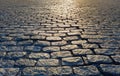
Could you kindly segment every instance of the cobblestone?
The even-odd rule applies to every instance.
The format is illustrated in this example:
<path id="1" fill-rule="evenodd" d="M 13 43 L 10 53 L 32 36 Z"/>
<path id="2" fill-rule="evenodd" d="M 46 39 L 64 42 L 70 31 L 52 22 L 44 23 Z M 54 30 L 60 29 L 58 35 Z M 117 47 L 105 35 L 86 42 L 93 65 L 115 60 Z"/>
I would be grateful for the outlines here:
<path id="1" fill-rule="evenodd" d="M 44 46 L 43 51 L 48 52 L 60 51 L 60 47 L 52 46 L 53 47 L 49 46 L 51 47 L 45 47 Z"/>
<path id="2" fill-rule="evenodd" d="M 20 59 L 16 61 L 16 65 L 19 66 L 34 66 L 36 62 L 36 60 L 24 59 Z"/>
<path id="3" fill-rule="evenodd" d="M 29 56 L 29 58 L 36 58 L 43 59 L 50 58 L 50 55 L 47 53 L 31 53 Z"/>
<path id="4" fill-rule="evenodd" d="M 83 61 L 81 57 L 71 57 L 67 58 L 62 58 L 62 65 L 67 65 L 65 66 L 69 65 L 73 66 L 74 65 L 82 65 L 83 63 Z"/>
<path id="5" fill-rule="evenodd" d="M 37 41 L 35 44 L 35 45 L 40 46 L 50 46 L 50 42 L 48 41 Z"/>
<path id="6" fill-rule="evenodd" d="M 60 37 L 47 37 L 46 40 L 55 41 L 62 40 Z"/>
<path id="7" fill-rule="evenodd" d="M 72 55 L 70 51 L 58 51 L 60 52 L 55 52 L 51 53 L 52 58 L 59 58 L 68 57 L 72 56 Z"/>
<path id="8" fill-rule="evenodd" d="M 18 74 L 19 70 L 19 68 L 0 68 L 0 75 L 3 76 L 16 76 Z"/>
<path id="9" fill-rule="evenodd" d="M 82 47 L 87 49 L 88 48 L 99 48 L 97 44 L 82 44 Z"/>
<path id="10" fill-rule="evenodd" d="M 58 66 L 59 64 L 59 60 L 57 59 L 41 59 L 37 62 L 37 66 Z"/>
<path id="11" fill-rule="evenodd" d="M 0 57 L 4 57 L 6 54 L 6 52 L 0 52 Z"/>
<path id="12" fill-rule="evenodd" d="M 115 62 L 119 62 L 120 64 L 120 55 L 115 55 L 111 57 L 113 58 Z"/>
<path id="13" fill-rule="evenodd" d="M 7 53 L 7 56 L 5 57 L 14 58 L 18 58 L 22 57 L 26 55 L 26 52 L 11 52 Z"/>
<path id="14" fill-rule="evenodd" d="M 83 44 L 87 42 L 86 40 L 78 40 L 70 42 L 73 44 L 77 44 L 78 45 Z"/>
<path id="15" fill-rule="evenodd" d="M 116 65 L 106 64 L 102 64 L 100 65 L 102 69 L 106 76 L 107 75 L 112 75 L 119 76 L 120 74 L 120 65 Z"/>
<path id="16" fill-rule="evenodd" d="M 108 56 L 100 55 L 87 55 L 88 60 L 89 62 L 98 63 L 112 63 L 112 61 Z"/>
<path id="17" fill-rule="evenodd" d="M 92 65 L 88 66 L 83 66 L 75 67 L 73 68 L 76 75 L 79 76 L 84 76 L 82 75 L 87 76 L 91 76 L 89 75 L 93 76 L 96 75 L 100 75 L 100 73 L 96 67 Z"/>
<path id="18" fill-rule="evenodd" d="M 55 42 L 52 42 L 52 45 L 61 46 L 62 45 L 66 45 L 68 43 L 65 41 L 59 41 Z"/>
<path id="19" fill-rule="evenodd" d="M 48 67 L 49 75 L 68 75 L 72 74 L 72 68 L 67 66 L 62 66 L 64 67 L 53 67 L 49 68 Z"/>
<path id="20" fill-rule="evenodd" d="M 76 49 L 71 51 L 74 53 L 72 54 L 77 55 L 84 55 L 93 54 L 93 52 L 89 49 Z"/>
<path id="21" fill-rule="evenodd" d="M 76 45 L 64 45 L 66 46 L 62 46 L 61 49 L 64 50 L 72 50 L 78 48 L 78 46 Z"/>
<path id="22" fill-rule="evenodd" d="M 0 59 L 0 67 L 5 67 L 3 68 L 9 67 L 13 67 L 15 63 L 15 61 L 13 60 L 6 60 Z"/>
<path id="23" fill-rule="evenodd" d="M 120 13 L 120 1 L 118 0 L 80 0 L 1 0 L 0 3 L 0 76 L 109 76 L 107 75 L 114 76 L 120 76 L 120 47 Z"/>
<path id="24" fill-rule="evenodd" d="M 47 71 L 46 68 L 42 67 L 28 67 L 23 69 L 23 74 L 26 76 L 39 75 L 46 76 L 47 75 Z"/>

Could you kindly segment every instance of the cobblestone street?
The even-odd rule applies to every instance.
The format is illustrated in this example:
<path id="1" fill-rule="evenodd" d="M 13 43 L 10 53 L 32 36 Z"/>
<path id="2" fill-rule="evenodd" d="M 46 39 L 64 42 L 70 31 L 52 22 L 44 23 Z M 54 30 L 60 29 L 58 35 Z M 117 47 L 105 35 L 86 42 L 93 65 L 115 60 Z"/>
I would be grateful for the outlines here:
<path id="1" fill-rule="evenodd" d="M 0 0 L 0 76 L 120 76 L 120 0 Z"/>

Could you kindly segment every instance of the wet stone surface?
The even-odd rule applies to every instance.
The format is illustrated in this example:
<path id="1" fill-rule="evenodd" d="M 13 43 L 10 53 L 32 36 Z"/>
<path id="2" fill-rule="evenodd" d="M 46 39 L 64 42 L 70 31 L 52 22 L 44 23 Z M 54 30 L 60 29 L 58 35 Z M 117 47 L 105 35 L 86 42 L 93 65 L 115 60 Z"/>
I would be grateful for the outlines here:
<path id="1" fill-rule="evenodd" d="M 114 76 L 120 76 L 120 0 L 0 0 L 0 76 L 109 76 L 107 75 Z"/>

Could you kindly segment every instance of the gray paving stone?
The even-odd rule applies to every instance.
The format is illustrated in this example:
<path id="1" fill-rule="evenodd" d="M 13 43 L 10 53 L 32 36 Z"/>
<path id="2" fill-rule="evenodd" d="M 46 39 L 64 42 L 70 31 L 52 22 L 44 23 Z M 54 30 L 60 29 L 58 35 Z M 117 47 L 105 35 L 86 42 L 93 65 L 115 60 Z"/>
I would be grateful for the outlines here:
<path id="1" fill-rule="evenodd" d="M 6 51 L 23 51 L 23 46 L 8 46 L 7 48 L 8 50 Z"/>
<path id="2" fill-rule="evenodd" d="M 52 67 L 48 68 L 49 75 L 68 75 L 72 74 L 72 68 L 68 66 L 65 66 L 61 67 Z"/>
<path id="3" fill-rule="evenodd" d="M 63 28 L 67 27 L 70 27 L 70 25 L 58 25 L 58 27 L 65 27 Z"/>
<path id="4" fill-rule="evenodd" d="M 102 55 L 87 55 L 88 61 L 88 62 L 92 63 L 90 62 L 97 63 L 112 63 L 112 61 L 108 56 Z"/>
<path id="5" fill-rule="evenodd" d="M 76 45 L 64 45 L 66 46 L 62 46 L 61 49 L 64 50 L 70 50 L 77 49 L 79 47 Z"/>
<path id="6" fill-rule="evenodd" d="M 13 58 L 18 58 L 22 57 L 26 55 L 26 52 L 8 52 L 6 57 Z"/>
<path id="7" fill-rule="evenodd" d="M 60 52 L 55 52 L 51 53 L 52 58 L 59 58 L 68 57 L 72 56 L 72 55 L 70 51 L 58 51 Z"/>
<path id="8" fill-rule="evenodd" d="M 72 40 L 77 40 L 79 38 L 76 36 L 70 36 L 63 38 L 63 39 L 67 41 Z"/>
<path id="9" fill-rule="evenodd" d="M 37 58 L 42 59 L 46 59 L 50 58 L 50 55 L 47 53 L 31 53 L 29 56 L 29 58 Z"/>
<path id="10" fill-rule="evenodd" d="M 16 45 L 16 42 L 14 41 L 7 41 L 0 43 L 0 44 L 4 46 L 9 46 Z"/>
<path id="11" fill-rule="evenodd" d="M 31 40 L 24 40 L 26 41 L 22 41 L 18 42 L 18 45 L 24 45 L 22 46 L 28 45 L 32 45 L 33 43 L 33 41 Z"/>
<path id="12" fill-rule="evenodd" d="M 82 0 L 70 0 L 66 2 L 63 0 L 62 1 L 58 0 L 1 0 L 0 3 L 0 59 L 0 69 L 0 76 L 94 76 L 92 75 L 99 76 L 120 76 L 119 71 L 119 59 L 120 51 L 119 53 L 120 47 L 120 22 L 119 18 L 120 16 L 119 12 L 120 4 L 118 0 L 104 0 L 92 0 L 88 1 Z M 19 72 L 12 69 L 16 69 L 19 68 Z M 8 71 L 4 70 L 8 68 Z M 102 1 L 102 5 L 100 5 L 101 3 Z"/>
<path id="13" fill-rule="evenodd" d="M 18 73 L 19 72 L 19 68 L 0 68 L 0 76 L 16 76 Z"/>
<path id="14" fill-rule="evenodd" d="M 49 52 L 60 51 L 60 47 L 54 46 L 50 46 L 48 47 L 44 47 L 43 50 L 45 52 Z"/>
<path id="15" fill-rule="evenodd" d="M 100 39 L 88 39 L 89 42 L 94 43 L 104 43 L 104 40 Z"/>
<path id="16" fill-rule="evenodd" d="M 120 54 L 119 51 L 119 49 L 95 49 L 94 52 L 95 50 L 96 54 L 100 54 L 107 55 Z"/>
<path id="17" fill-rule="evenodd" d="M 19 41 L 22 40 L 27 40 L 31 38 L 28 36 L 18 36 L 14 38 L 16 39 L 15 40 Z"/>
<path id="18" fill-rule="evenodd" d="M 58 46 L 62 45 L 66 45 L 68 43 L 65 41 L 56 41 L 58 42 L 53 42 L 50 44 Z"/>
<path id="19" fill-rule="evenodd" d="M 38 39 L 36 40 L 45 39 L 45 36 L 32 36 L 31 39 L 35 40 Z"/>
<path id="20" fill-rule="evenodd" d="M 60 37 L 58 36 L 63 37 L 67 35 L 64 33 L 53 33 L 53 36 L 57 36 Z"/>
<path id="21" fill-rule="evenodd" d="M 82 38 L 89 38 L 93 39 L 104 38 L 104 36 L 98 35 L 81 35 Z"/>
<path id="22" fill-rule="evenodd" d="M 21 59 L 17 60 L 15 64 L 18 66 L 34 66 L 36 62 L 36 60 L 28 59 Z"/>
<path id="23" fill-rule="evenodd" d="M 62 40 L 61 37 L 47 37 L 46 40 L 55 41 Z"/>
<path id="24" fill-rule="evenodd" d="M 82 34 L 79 32 L 70 32 L 66 34 L 70 35 L 68 36 L 74 36 Z"/>
<path id="25" fill-rule="evenodd" d="M 40 41 L 40 40 L 36 42 L 35 45 L 40 46 L 50 46 L 50 42 L 48 41 Z"/>
<path id="26" fill-rule="evenodd" d="M 113 58 L 115 62 L 119 62 L 120 64 L 120 55 L 115 55 L 111 57 Z"/>
<path id="27" fill-rule="evenodd" d="M 47 76 L 47 71 L 45 67 L 27 67 L 23 69 L 23 74 L 26 76 L 31 76 L 38 75 L 43 76 Z"/>
<path id="28" fill-rule="evenodd" d="M 78 45 L 83 44 L 87 42 L 86 40 L 78 40 L 70 42 L 73 44 L 77 44 Z"/>
<path id="29" fill-rule="evenodd" d="M 5 68 L 14 67 L 15 61 L 13 60 L 8 60 L 0 59 L 0 67 Z"/>
<path id="30" fill-rule="evenodd" d="M 85 66 L 73 67 L 73 69 L 76 75 L 79 76 L 95 76 L 100 75 L 100 73 L 96 67 L 92 65 L 88 66 Z"/>
<path id="31" fill-rule="evenodd" d="M 103 73 L 104 71 L 106 75 L 110 75 L 108 74 L 115 76 L 119 76 L 120 74 L 120 65 L 108 64 L 102 64 L 100 65 L 103 71 Z"/>
<path id="32" fill-rule="evenodd" d="M 37 61 L 37 66 L 44 66 L 48 67 L 49 65 L 49 67 L 52 66 L 58 66 L 59 64 L 59 60 L 57 59 L 39 59 L 38 63 Z"/>
<path id="33" fill-rule="evenodd" d="M 0 52 L 0 57 L 4 57 L 6 54 L 6 52 Z"/>
<path id="34" fill-rule="evenodd" d="M 8 48 L 5 46 L 0 46 L 0 51 L 8 51 Z"/>
<path id="35" fill-rule="evenodd" d="M 120 46 L 119 44 L 100 44 L 101 47 L 105 49 L 118 49 Z"/>
<path id="36" fill-rule="evenodd" d="M 73 54 L 76 55 L 84 55 L 93 54 L 93 52 L 89 49 L 76 49 L 72 50 Z"/>
<path id="37" fill-rule="evenodd" d="M 83 65 L 83 61 L 81 57 L 70 57 L 66 58 L 62 58 L 62 65 L 70 66 L 79 65 Z"/>
<path id="38" fill-rule="evenodd" d="M 86 43 L 88 44 L 84 43 L 86 44 L 82 44 L 82 47 L 87 49 L 88 48 L 99 48 L 97 44 L 90 44 Z"/>
<path id="39" fill-rule="evenodd" d="M 41 51 L 42 47 L 40 46 L 25 46 L 24 50 L 27 51 Z"/>

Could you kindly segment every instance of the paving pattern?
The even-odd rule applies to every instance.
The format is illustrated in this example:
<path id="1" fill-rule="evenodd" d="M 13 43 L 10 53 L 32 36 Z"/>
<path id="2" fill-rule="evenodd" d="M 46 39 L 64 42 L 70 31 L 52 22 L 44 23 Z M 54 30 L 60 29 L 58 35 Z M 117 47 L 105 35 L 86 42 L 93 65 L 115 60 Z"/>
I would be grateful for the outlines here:
<path id="1" fill-rule="evenodd" d="M 109 76 L 107 75 L 114 76 L 120 76 L 120 0 L 0 0 L 0 76 Z"/>

